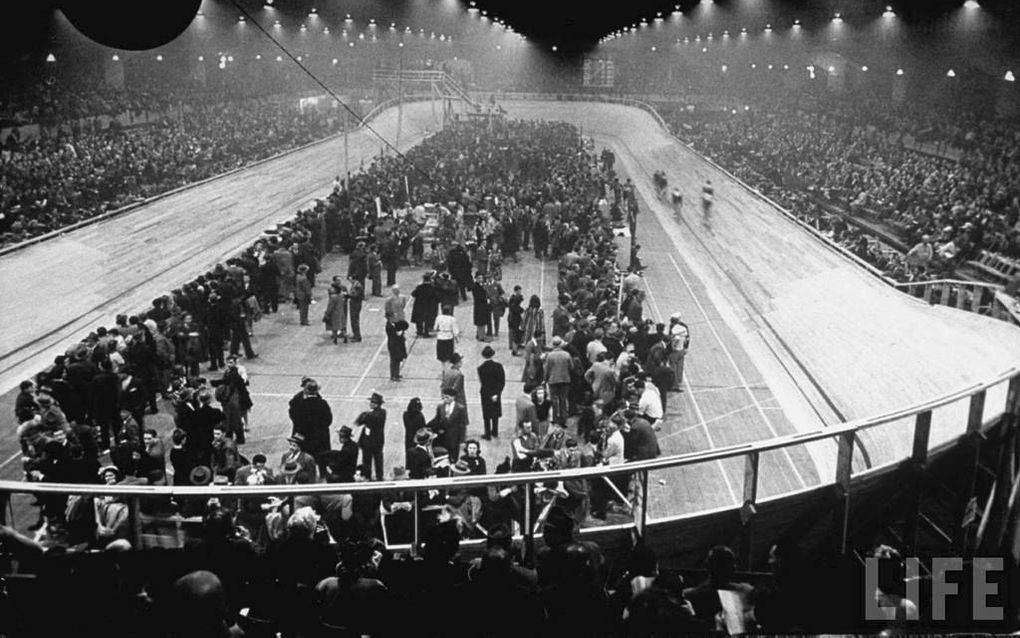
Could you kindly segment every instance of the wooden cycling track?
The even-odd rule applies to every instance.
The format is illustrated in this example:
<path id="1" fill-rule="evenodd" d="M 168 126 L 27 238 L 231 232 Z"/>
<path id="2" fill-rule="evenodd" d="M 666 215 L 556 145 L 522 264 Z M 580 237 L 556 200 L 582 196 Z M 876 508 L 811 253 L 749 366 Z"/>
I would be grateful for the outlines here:
<path id="1" fill-rule="evenodd" d="M 511 117 L 573 120 L 599 145 L 613 148 L 622 174 L 636 182 L 642 205 L 637 232 L 647 270 L 648 315 L 662 320 L 679 310 L 693 330 L 683 394 L 672 395 L 660 441 L 666 454 L 697 451 L 770 438 L 905 407 L 967 386 L 1013 365 L 1020 354 L 1020 335 L 1006 324 L 947 308 L 933 307 L 895 291 L 820 241 L 665 133 L 650 115 L 636 108 L 598 103 L 506 102 Z M 0 258 L 0 289 L 7 301 L 0 341 L 0 411 L 12 415 L 14 385 L 41 368 L 71 342 L 120 313 L 145 307 L 150 300 L 249 244 L 266 228 L 289 217 L 299 206 L 325 193 L 342 165 L 342 140 L 333 139 L 166 197 L 123 215 Z M 291 307 L 255 326 L 258 360 L 248 363 L 255 403 L 246 455 L 264 451 L 274 465 L 290 431 L 285 405 L 305 373 L 318 378 L 335 413 L 335 425 L 352 422 L 373 389 L 388 397 L 387 467 L 403 464 L 401 414 L 411 396 L 421 396 L 429 412 L 439 399 L 438 369 L 431 341 L 409 341 L 410 355 L 401 384 L 390 382 L 383 338 L 380 299 L 371 299 L 363 311 L 363 343 L 338 346 L 327 343 L 314 305 L 312 327 L 301 328 Z M 650 483 L 653 517 L 725 507 L 741 502 L 743 462 L 738 459 L 656 472 Z M 833 476 L 834 446 L 820 443 L 762 454 L 759 496 L 766 497 L 814 485 Z M 910 433 L 895 423 L 865 433 L 855 463 L 859 469 L 900 458 L 909 452 Z M 506 288 L 520 282 L 526 293 L 539 293 L 548 309 L 555 304 L 555 264 L 528 257 L 504 267 Z M 463 305 L 456 312 L 465 334 L 458 350 L 464 354 L 471 414 L 470 436 L 481 434 L 475 371 L 481 346 L 471 338 L 470 309 Z M 658 168 L 683 190 L 688 205 L 680 222 L 655 198 L 650 176 Z M 404 148 L 437 126 L 427 103 L 404 106 Z M 502 337 L 494 345 L 511 381 L 503 398 L 508 418 L 520 386 L 521 360 L 510 356 Z M 11 426 L 0 431 L 0 478 L 19 478 L 18 447 Z M 363 130 L 350 135 L 352 167 L 378 152 L 380 143 Z M 706 178 L 712 178 L 717 197 L 712 217 L 705 221 L 694 203 Z M 500 440 L 482 445 L 491 469 L 508 452 L 510 433 L 505 424 Z M 933 445 L 945 439 L 948 424 L 964 417 L 946 412 L 933 422 Z M 395 109 L 377 117 L 372 125 L 390 140 L 395 132 Z M 333 254 L 324 261 L 325 274 L 345 273 L 347 258 Z M 406 292 L 420 279 L 420 270 L 404 269 L 397 279 Z M 172 425 L 163 413 L 151 419 L 163 433 Z M 990 396 L 988 406 L 1003 404 Z"/>

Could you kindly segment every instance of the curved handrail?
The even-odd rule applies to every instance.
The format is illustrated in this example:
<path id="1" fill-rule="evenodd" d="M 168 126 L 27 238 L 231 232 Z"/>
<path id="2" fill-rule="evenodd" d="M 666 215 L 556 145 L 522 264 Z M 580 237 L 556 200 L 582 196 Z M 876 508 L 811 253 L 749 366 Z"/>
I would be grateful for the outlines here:
<path id="1" fill-rule="evenodd" d="M 490 486 L 507 486 L 527 483 L 607 476 L 680 467 L 727 459 L 821 441 L 859 432 L 942 407 L 973 396 L 1007 381 L 1020 380 L 1020 367 L 1014 366 L 981 383 L 974 384 L 923 403 L 891 411 L 878 416 L 861 419 L 808 432 L 791 434 L 760 441 L 689 453 L 661 457 L 651 460 L 631 462 L 616 466 L 604 466 L 576 469 L 496 475 L 470 476 L 434 479 L 356 483 L 329 483 L 271 486 L 115 486 L 51 483 L 29 483 L 22 481 L 0 481 L 0 492 L 18 492 L 142 496 L 172 495 L 189 496 L 253 496 L 412 491 Z"/>

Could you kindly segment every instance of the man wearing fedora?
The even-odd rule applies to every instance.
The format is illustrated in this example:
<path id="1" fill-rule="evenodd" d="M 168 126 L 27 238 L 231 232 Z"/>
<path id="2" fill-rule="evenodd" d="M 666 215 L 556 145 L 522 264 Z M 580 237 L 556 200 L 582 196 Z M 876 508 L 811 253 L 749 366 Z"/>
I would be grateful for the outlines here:
<path id="1" fill-rule="evenodd" d="M 358 461 L 359 447 L 352 439 L 352 429 L 346 424 L 337 429 L 338 439 L 338 448 L 324 453 L 319 460 L 327 470 L 326 474 L 329 482 L 353 482 Z"/>
<path id="2" fill-rule="evenodd" d="M 319 394 L 319 386 L 313 379 L 303 385 L 303 391 L 290 401 L 289 413 L 293 426 L 292 434 L 300 434 L 303 438 L 303 449 L 314 457 L 330 449 L 329 427 L 332 423 L 333 417 L 329 404 Z"/>
<path id="3" fill-rule="evenodd" d="M 493 360 L 496 351 L 490 346 L 486 345 L 481 353 L 484 360 L 477 370 L 480 383 L 480 390 L 484 430 L 483 438 L 490 441 L 492 437 L 498 438 L 498 428 L 499 420 L 502 415 L 501 404 L 501 395 L 505 387 L 505 370 L 501 364 Z"/>
<path id="4" fill-rule="evenodd" d="M 435 321 L 438 311 L 438 297 L 433 281 L 434 271 L 424 273 L 422 282 L 411 293 L 414 303 L 411 314 L 411 320 L 416 329 L 416 336 L 424 338 L 430 338 L 429 330 Z"/>
<path id="5" fill-rule="evenodd" d="M 298 471 L 302 471 L 306 473 L 314 480 L 316 476 L 317 466 L 315 457 L 311 454 L 305 451 L 306 441 L 305 437 L 301 433 L 296 433 L 287 439 L 289 446 L 287 451 L 282 454 L 280 462 L 281 474 L 287 474 L 287 468 L 289 464 L 294 466 L 294 470 L 292 474 Z"/>
<path id="6" fill-rule="evenodd" d="M 382 395 L 374 392 L 370 398 L 370 409 L 360 414 L 354 423 L 363 427 L 358 443 L 363 455 L 363 462 L 370 474 L 373 464 L 375 467 L 376 480 L 384 480 L 383 453 L 385 441 L 384 431 L 386 419 L 386 411 L 382 407 L 384 401 Z M 367 479 L 372 478 L 366 474 Z"/>

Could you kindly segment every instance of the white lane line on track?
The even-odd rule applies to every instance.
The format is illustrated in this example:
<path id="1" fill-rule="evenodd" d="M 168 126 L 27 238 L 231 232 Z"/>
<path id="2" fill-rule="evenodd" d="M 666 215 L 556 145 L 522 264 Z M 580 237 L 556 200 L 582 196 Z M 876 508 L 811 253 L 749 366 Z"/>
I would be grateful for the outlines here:
<path id="1" fill-rule="evenodd" d="M 360 376 L 358 381 L 352 388 L 348 396 L 353 397 L 357 396 L 358 391 L 374 365 L 383 350 L 386 346 L 386 340 L 384 337 L 363 372 Z"/>
<path id="2" fill-rule="evenodd" d="M 775 439 L 779 436 L 775 428 L 755 394 L 751 391 L 748 383 L 732 354 L 716 330 L 714 324 L 708 320 L 707 325 L 726 356 L 757 410 Z M 690 283 L 672 254 L 668 256 L 679 277 L 691 295 L 693 300 L 707 321 L 709 315 L 695 295 Z M 782 449 L 802 487 L 807 485 L 797 465 L 793 460 L 787 448 Z"/>

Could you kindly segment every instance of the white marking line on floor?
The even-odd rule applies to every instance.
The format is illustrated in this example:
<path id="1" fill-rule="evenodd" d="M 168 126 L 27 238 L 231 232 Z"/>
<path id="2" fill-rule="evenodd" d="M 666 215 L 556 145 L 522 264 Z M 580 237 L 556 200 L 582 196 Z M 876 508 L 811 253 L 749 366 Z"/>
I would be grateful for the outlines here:
<path id="1" fill-rule="evenodd" d="M 686 388 L 686 392 L 694 408 L 696 416 L 699 422 L 696 427 L 703 427 L 709 444 L 713 450 L 718 448 L 714 442 L 711 433 L 708 428 L 703 414 L 690 386 L 689 375 L 685 373 L 683 383 Z M 726 486 L 730 494 L 733 503 L 738 504 L 741 502 L 738 497 L 727 472 L 721 461 L 716 461 Z M 645 288 L 647 292 L 648 298 L 653 307 L 658 319 L 661 320 L 663 315 L 656 301 L 650 285 L 646 285 Z M 668 438 L 668 435 L 662 438 Z"/>
<path id="2" fill-rule="evenodd" d="M 13 454 L 7 459 L 0 464 L 0 470 L 4 469 L 4 468 L 15 460 L 21 457 L 21 452 L 19 451 Z"/>
<path id="3" fill-rule="evenodd" d="M 691 390 L 695 394 L 702 394 L 712 392 L 738 390 L 768 390 L 768 387 L 763 385 L 755 385 L 747 386 L 740 384 L 736 385 L 719 387 L 710 387 Z M 765 401 L 774 399 L 774 397 L 770 397 Z"/>
<path id="4" fill-rule="evenodd" d="M 421 394 L 413 395 L 390 395 L 383 393 L 384 398 L 387 403 L 392 401 L 403 402 L 409 401 L 413 398 L 419 398 L 427 401 L 433 398 Z M 355 396 L 333 395 L 320 394 L 322 398 L 329 401 L 364 401 L 367 399 L 363 396 Z M 263 393 L 249 393 L 252 398 L 292 398 L 294 394 L 265 392 Z M 510 405 L 515 403 L 516 399 L 512 397 L 508 398 L 505 397 L 501 399 L 501 403 L 505 405 Z"/>
<path id="5" fill-rule="evenodd" d="M 386 347 L 386 340 L 384 337 L 360 377 L 358 381 L 352 388 L 348 396 L 351 397 L 355 397 L 365 379 L 368 375 L 381 353 Z"/>
<path id="6" fill-rule="evenodd" d="M 722 349 L 745 388 L 752 401 L 771 433 L 773 438 L 778 438 L 779 435 L 755 394 L 749 389 L 747 381 L 730 351 L 716 330 L 714 325 L 710 320 L 707 324 L 709 329 Z M 692 299 L 704 317 L 708 320 L 708 314 L 696 296 L 690 284 L 676 260 L 672 255 L 668 255 L 679 277 L 690 293 Z M 797 465 L 793 460 L 787 448 L 782 449 L 802 487 L 807 485 Z"/>

